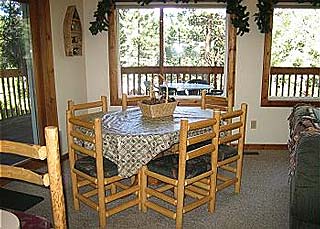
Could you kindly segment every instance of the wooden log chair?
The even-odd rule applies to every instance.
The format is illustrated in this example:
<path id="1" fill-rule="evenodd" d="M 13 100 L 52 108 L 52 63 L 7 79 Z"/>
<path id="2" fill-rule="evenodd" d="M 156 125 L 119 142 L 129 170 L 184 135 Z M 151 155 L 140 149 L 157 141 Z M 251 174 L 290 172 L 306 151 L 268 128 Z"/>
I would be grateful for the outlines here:
<path id="1" fill-rule="evenodd" d="M 204 204 L 208 203 L 208 211 L 212 213 L 214 211 L 216 176 L 216 161 L 218 146 L 218 131 L 219 125 L 217 121 L 221 113 L 217 112 L 214 118 L 190 123 L 186 120 L 182 120 L 180 126 L 179 145 L 177 154 L 167 155 L 153 160 L 141 169 L 141 197 L 142 209 L 145 213 L 148 207 L 168 217 L 176 220 L 176 228 L 182 228 L 183 220 L 183 214 L 188 212 Z M 152 201 L 151 197 L 155 197 L 176 207 L 174 211 L 170 210 L 159 203 Z M 210 187 L 209 190 L 192 185 L 205 179 L 207 177 L 206 184 Z M 161 185 L 155 186 L 150 185 L 148 181 L 149 176 L 162 182 Z M 185 201 L 185 195 L 192 197 L 192 202 L 187 204 Z M 191 149 L 190 146 L 205 142 L 201 147 Z M 175 190 L 174 193 L 167 191 L 171 189 Z"/>
<path id="2" fill-rule="evenodd" d="M 150 95 L 139 95 L 129 96 L 126 94 L 122 94 L 122 111 L 128 110 L 127 109 L 129 105 L 132 106 L 132 105 L 135 106 L 138 104 L 136 103 L 146 99 L 150 99 Z"/>
<path id="3" fill-rule="evenodd" d="M 240 192 L 242 174 L 243 160 L 243 154 L 245 139 L 246 120 L 247 114 L 247 104 L 242 103 L 240 109 L 235 110 L 226 112 L 221 114 L 219 124 L 219 142 L 217 168 L 218 168 L 217 177 L 217 181 L 216 190 L 217 192 L 230 186 L 234 185 L 235 194 Z M 209 181 L 202 180 L 202 181 L 196 184 L 201 187 L 205 187 L 206 191 L 211 188 L 207 185 L 203 185 Z"/>
<path id="4" fill-rule="evenodd" d="M 118 176 L 118 169 L 117 165 L 103 156 L 103 146 L 101 117 L 95 117 L 94 120 L 87 120 L 83 117 L 90 117 L 90 114 L 85 116 L 75 116 L 70 108 L 67 112 L 67 133 L 69 157 L 72 183 L 74 206 L 76 210 L 80 210 L 80 202 L 84 203 L 98 212 L 99 216 L 99 224 L 100 228 L 105 228 L 106 224 L 106 218 L 124 210 L 139 204 L 140 200 L 139 192 L 140 188 L 140 181 L 132 185 L 130 182 L 121 182 L 127 180 L 122 177 Z M 100 101 L 96 102 L 78 105 L 78 107 L 84 109 L 88 107 L 93 108 L 93 104 L 104 106 Z M 115 202 L 115 206 L 110 207 L 108 203 Z M 130 199 L 126 201 L 116 201 L 123 198 Z"/>
<path id="5" fill-rule="evenodd" d="M 72 114 L 77 116 L 80 117 L 80 115 L 84 115 L 85 116 L 89 114 L 91 116 L 95 114 L 98 115 L 102 113 L 106 113 L 108 112 L 108 108 L 107 97 L 105 96 L 101 96 L 101 99 L 98 101 L 91 102 L 85 103 L 81 103 L 75 104 L 73 100 L 68 100 L 68 110 L 70 110 Z"/>
<path id="6" fill-rule="evenodd" d="M 58 140 L 58 131 L 57 127 L 49 126 L 51 127 L 45 127 L 45 146 L 33 145 L 17 142 L 4 140 L 0 140 L 0 153 L 6 153 L 13 154 L 36 160 L 47 160 L 48 173 L 43 174 L 39 174 L 33 171 L 21 167 L 17 167 L 13 165 L 0 165 L 0 177 L 13 179 L 27 182 L 47 187 L 50 187 L 51 204 L 53 217 L 54 229 L 67 229 L 65 204 L 62 181 L 61 170 L 59 147 Z M 34 228 L 38 227 L 34 223 L 42 223 L 41 219 L 37 216 L 22 212 L 19 212 L 17 215 L 20 220 L 21 227 Z"/>
<path id="7" fill-rule="evenodd" d="M 223 111 L 231 111 L 233 107 L 232 104 L 229 104 L 229 101 L 226 102 L 226 99 L 223 97 L 216 96 L 208 94 L 207 93 L 205 90 L 202 90 L 201 95 L 201 108 L 204 109 L 217 109 Z"/>

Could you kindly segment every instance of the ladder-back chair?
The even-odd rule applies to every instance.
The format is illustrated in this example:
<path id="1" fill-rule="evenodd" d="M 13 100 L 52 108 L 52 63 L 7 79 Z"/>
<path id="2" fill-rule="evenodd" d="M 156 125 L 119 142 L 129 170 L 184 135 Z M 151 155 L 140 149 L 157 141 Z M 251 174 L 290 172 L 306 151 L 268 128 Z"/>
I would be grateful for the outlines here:
<path id="1" fill-rule="evenodd" d="M 231 185 L 235 185 L 235 192 L 238 193 L 240 192 L 242 172 L 243 162 L 243 153 L 245 141 L 246 124 L 247 110 L 247 104 L 242 103 L 240 109 L 235 110 L 231 111 L 221 114 L 221 119 L 219 129 L 219 149 L 217 167 L 218 165 L 218 173 L 217 177 L 218 181 L 217 186 L 217 192 Z M 231 173 L 231 175 L 226 175 L 223 173 Z"/>
<path id="2" fill-rule="evenodd" d="M 145 213 L 148 207 L 168 217 L 176 220 L 176 228 L 182 228 L 183 220 L 183 214 L 188 212 L 204 204 L 208 203 L 208 212 L 214 212 L 216 176 L 216 163 L 215 165 L 218 147 L 218 130 L 219 126 L 218 121 L 220 113 L 216 112 L 215 118 L 203 120 L 191 123 L 186 120 L 182 120 L 180 124 L 179 147 L 177 154 L 167 155 L 150 161 L 147 166 L 143 167 L 141 173 L 141 193 L 142 209 Z M 149 197 L 154 197 L 174 206 L 175 210 L 173 211 L 160 204 L 159 202 L 155 202 Z M 166 185 L 156 186 L 149 185 L 148 180 L 149 177 L 155 178 Z M 207 178 L 206 189 L 209 185 L 209 190 L 192 185 Z M 193 201 L 187 204 L 185 202 L 185 195 L 192 197 Z M 190 145 L 204 143 L 201 147 L 190 149 Z M 167 192 L 165 192 L 171 189 L 175 190 L 173 194 Z M 212 160 L 208 160 L 207 153 L 211 156 Z"/>
<path id="3" fill-rule="evenodd" d="M 74 115 L 85 115 L 89 113 L 93 114 L 93 112 L 90 111 L 94 111 L 94 113 L 98 113 L 100 112 L 105 113 L 109 112 L 108 111 L 107 97 L 105 96 L 101 96 L 101 100 L 93 102 L 81 103 L 75 104 L 73 100 L 68 100 L 68 110 L 70 110 Z"/>
<path id="4" fill-rule="evenodd" d="M 217 192 L 232 185 L 234 185 L 235 194 L 240 192 L 242 174 L 243 160 L 243 154 L 245 139 L 246 122 L 247 110 L 247 104 L 242 103 L 240 109 L 222 113 L 220 117 L 219 124 L 219 142 L 217 162 L 217 169 L 218 167 L 216 190 Z M 208 190 L 211 188 L 205 183 L 208 183 L 208 180 L 203 180 L 195 184 L 201 187 L 203 187 Z"/>
<path id="5" fill-rule="evenodd" d="M 60 157 L 58 139 L 58 132 L 57 127 L 49 127 L 45 127 L 45 146 L 33 145 L 11 141 L 4 140 L 0 140 L 0 153 L 6 153 L 18 155 L 37 160 L 47 160 L 48 172 L 42 175 L 28 169 L 11 165 L 0 165 L 0 177 L 13 179 L 27 182 L 47 187 L 50 186 L 51 203 L 54 226 L 55 229 L 67 229 L 66 216 L 65 203 L 63 191 L 61 171 Z"/>
<path id="6" fill-rule="evenodd" d="M 207 95 L 205 90 L 204 89 L 201 93 L 201 108 L 204 109 L 217 109 L 223 111 L 230 111 L 232 110 L 232 106 L 226 98 L 212 95 Z"/>
<path id="7" fill-rule="evenodd" d="M 150 99 L 150 96 L 148 95 L 141 95 L 129 96 L 126 94 L 122 94 L 122 111 L 128 110 L 127 109 L 129 104 L 130 105 L 137 105 L 137 102 L 139 102 L 146 99 Z"/>
<path id="8" fill-rule="evenodd" d="M 133 185 L 121 183 L 123 178 L 118 175 L 118 169 L 117 165 L 103 156 L 103 143 L 102 134 L 101 117 L 96 118 L 92 121 L 83 119 L 84 116 L 75 116 L 72 110 L 67 110 L 67 132 L 68 146 L 71 174 L 73 193 L 74 206 L 77 211 L 80 207 L 80 202 L 82 202 L 95 210 L 99 212 L 99 224 L 100 228 L 105 228 L 106 224 L 106 218 L 112 215 L 139 204 L 139 182 Z M 133 198 L 125 202 L 119 201 L 114 207 L 110 208 L 109 203 L 129 196 L 133 196 Z M 88 107 L 82 104 L 80 107 Z M 85 116 L 89 117 L 90 115 Z"/>

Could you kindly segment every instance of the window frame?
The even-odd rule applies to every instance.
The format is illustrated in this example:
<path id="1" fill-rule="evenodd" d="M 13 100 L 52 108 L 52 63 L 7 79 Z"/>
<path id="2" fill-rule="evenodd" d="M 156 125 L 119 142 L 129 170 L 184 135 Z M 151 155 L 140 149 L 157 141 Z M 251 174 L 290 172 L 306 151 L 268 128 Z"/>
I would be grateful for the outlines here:
<path id="1" fill-rule="evenodd" d="M 108 45 L 109 52 L 109 71 L 110 105 L 121 105 L 121 95 L 120 74 L 119 64 L 118 55 L 119 57 L 118 48 L 118 31 L 117 12 L 114 8 L 109 15 Z M 236 28 L 233 27 L 231 23 L 231 16 L 227 14 L 227 26 L 226 37 L 227 41 L 226 52 L 227 52 L 225 66 L 226 83 L 225 88 L 226 86 L 225 100 L 222 105 L 228 105 L 233 106 L 234 102 L 235 67 L 236 55 L 236 45 L 237 41 Z M 192 105 L 200 105 L 200 98 L 189 98 L 191 99 L 183 98 L 178 98 L 179 104 Z"/>
<path id="2" fill-rule="evenodd" d="M 317 98 L 311 98 L 303 99 L 301 96 L 301 99 L 293 98 L 285 98 L 281 99 L 280 97 L 276 99 L 269 99 L 269 96 L 270 76 L 272 68 L 282 68 L 282 67 L 272 67 L 271 64 L 271 57 L 272 39 L 273 21 L 273 17 L 274 11 L 273 11 L 270 17 L 270 28 L 271 28 L 269 32 L 265 33 L 264 45 L 263 64 L 262 80 L 261 97 L 261 107 L 291 107 L 299 103 L 305 103 L 317 106 L 320 106 L 320 100 L 317 101 Z M 320 67 L 318 68 L 317 66 L 316 70 L 320 75 Z M 302 68 L 297 67 L 297 72 Z M 301 8 L 299 7 L 294 7 L 297 8 Z M 287 68 L 288 67 L 284 67 L 283 68 Z"/>

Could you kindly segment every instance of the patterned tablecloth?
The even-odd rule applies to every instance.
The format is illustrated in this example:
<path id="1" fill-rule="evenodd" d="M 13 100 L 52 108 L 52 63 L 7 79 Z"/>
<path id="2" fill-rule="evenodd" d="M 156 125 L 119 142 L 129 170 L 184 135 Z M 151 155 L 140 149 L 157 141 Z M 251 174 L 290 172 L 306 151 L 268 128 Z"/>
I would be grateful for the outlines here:
<path id="1" fill-rule="evenodd" d="M 213 117 L 212 110 L 202 110 L 198 107 L 177 107 L 172 117 L 169 117 L 151 119 L 143 117 L 139 108 L 133 108 L 126 111 L 121 111 L 112 113 L 108 113 L 102 116 L 102 120 L 103 152 L 104 156 L 118 165 L 119 175 L 123 177 L 129 177 L 137 173 L 140 168 L 160 153 L 170 148 L 177 143 L 179 138 L 180 120 L 185 118 L 189 120 L 190 122 L 207 118 Z M 99 115 L 91 116 L 91 119 Z"/>

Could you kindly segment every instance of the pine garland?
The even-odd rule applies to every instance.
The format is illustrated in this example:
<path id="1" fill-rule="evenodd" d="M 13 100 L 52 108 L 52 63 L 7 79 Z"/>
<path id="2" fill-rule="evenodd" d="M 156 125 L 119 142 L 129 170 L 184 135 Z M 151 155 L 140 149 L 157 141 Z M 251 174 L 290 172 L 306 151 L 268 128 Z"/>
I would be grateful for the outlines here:
<path id="1" fill-rule="evenodd" d="M 249 12 L 247 12 L 247 6 L 243 6 L 242 0 L 215 0 L 218 2 L 223 2 L 227 4 L 227 14 L 233 15 L 231 21 L 234 27 L 237 28 L 237 35 L 241 36 L 250 31 L 248 20 L 249 20 Z M 108 16 L 115 5 L 116 0 L 102 0 L 98 2 L 97 9 L 94 13 L 95 21 L 89 23 L 91 24 L 89 29 L 93 35 L 95 35 L 103 31 L 107 31 L 109 26 Z M 255 21 L 261 33 L 266 33 L 271 31 L 270 23 L 274 7 L 280 0 L 258 0 L 257 6 L 258 12 L 254 14 Z M 315 7 L 320 7 L 320 0 L 297 0 L 297 3 L 311 3 Z M 136 0 L 142 6 L 147 5 L 154 0 Z M 189 0 L 176 0 L 175 2 L 189 3 Z M 162 1 L 166 4 L 166 0 Z M 196 3 L 197 0 L 192 1 Z"/>
<path id="2" fill-rule="evenodd" d="M 271 22 L 271 18 L 273 13 L 274 6 L 280 1 L 278 0 L 258 0 L 258 2 L 256 5 L 259 11 L 258 12 L 254 14 L 255 19 L 254 19 L 261 33 L 267 33 L 271 31 L 271 27 L 270 26 Z M 320 7 L 320 0 L 297 0 L 297 3 L 305 3 L 309 2 L 310 3 L 315 7 Z"/>

